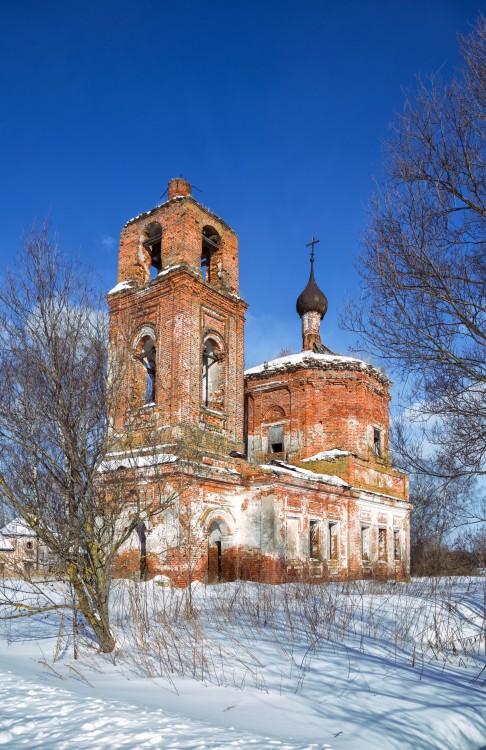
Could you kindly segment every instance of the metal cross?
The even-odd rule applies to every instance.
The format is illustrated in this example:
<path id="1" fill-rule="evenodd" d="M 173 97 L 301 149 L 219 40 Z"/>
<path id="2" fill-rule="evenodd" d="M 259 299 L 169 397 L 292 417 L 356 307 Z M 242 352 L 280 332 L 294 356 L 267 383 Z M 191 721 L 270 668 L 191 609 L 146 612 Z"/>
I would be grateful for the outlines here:
<path id="1" fill-rule="evenodd" d="M 314 261 L 314 245 L 320 242 L 320 240 L 316 240 L 313 234 L 312 241 L 305 246 L 307 247 L 311 246 L 311 251 L 310 260 L 312 264 Z"/>

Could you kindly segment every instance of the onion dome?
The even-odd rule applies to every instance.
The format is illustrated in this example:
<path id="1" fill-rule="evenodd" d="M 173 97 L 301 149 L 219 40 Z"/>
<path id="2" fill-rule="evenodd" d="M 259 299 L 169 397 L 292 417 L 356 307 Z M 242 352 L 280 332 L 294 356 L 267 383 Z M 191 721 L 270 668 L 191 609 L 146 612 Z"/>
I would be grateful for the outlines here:
<path id="1" fill-rule="evenodd" d="M 322 320 L 328 308 L 328 301 L 325 295 L 318 287 L 314 277 L 314 260 L 311 256 L 311 267 L 309 280 L 306 287 L 297 299 L 296 309 L 300 317 L 309 312 L 318 312 Z"/>

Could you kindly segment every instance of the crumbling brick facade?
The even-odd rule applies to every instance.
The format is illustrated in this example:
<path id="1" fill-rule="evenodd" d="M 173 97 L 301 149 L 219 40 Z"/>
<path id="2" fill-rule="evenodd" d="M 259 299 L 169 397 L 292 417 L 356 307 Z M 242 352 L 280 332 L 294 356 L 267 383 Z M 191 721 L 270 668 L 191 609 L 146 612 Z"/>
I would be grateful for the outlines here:
<path id="1" fill-rule="evenodd" d="M 126 483 L 127 494 L 136 483 L 148 496 L 173 498 L 165 511 L 145 528 L 149 573 L 166 575 L 179 586 L 197 579 L 213 581 L 243 578 L 273 582 L 376 576 L 407 577 L 409 568 L 409 512 L 407 476 L 392 467 L 389 455 L 389 381 L 381 371 L 353 358 L 337 356 L 322 345 L 318 328 L 328 303 L 314 280 L 312 257 L 310 281 L 297 303 L 303 331 L 303 351 L 243 372 L 245 303 L 238 295 L 238 238 L 226 223 L 193 199 L 189 183 L 180 177 L 169 182 L 168 201 L 126 223 L 121 235 L 117 285 L 109 294 L 111 318 L 110 353 L 118 395 L 111 415 L 113 448 L 105 475 Z M 136 537 L 121 553 L 117 566 L 122 576 L 137 571 Z"/>

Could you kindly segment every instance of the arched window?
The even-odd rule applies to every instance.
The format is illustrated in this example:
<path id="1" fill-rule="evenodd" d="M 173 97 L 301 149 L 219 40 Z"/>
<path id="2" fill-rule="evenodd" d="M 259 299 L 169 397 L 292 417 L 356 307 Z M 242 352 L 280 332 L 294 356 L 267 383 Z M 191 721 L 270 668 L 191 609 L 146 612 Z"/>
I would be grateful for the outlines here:
<path id="1" fill-rule="evenodd" d="M 143 366 L 143 383 L 140 383 L 141 374 L 137 376 L 138 387 L 137 385 L 138 392 L 143 394 L 143 403 L 148 404 L 155 403 L 156 397 L 156 350 L 154 337 L 147 335 L 140 339 L 137 349 L 138 353 L 134 356 Z"/>
<path id="2" fill-rule="evenodd" d="M 162 270 L 162 253 L 161 248 L 162 232 L 160 224 L 157 222 L 153 222 L 145 228 L 142 239 L 142 246 L 148 254 L 150 263 L 149 268 L 149 278 L 152 279 Z"/>
<path id="3" fill-rule="evenodd" d="M 202 402 L 204 406 L 219 410 L 223 409 L 224 401 L 224 379 L 223 354 L 217 342 L 213 338 L 208 338 L 205 342 L 203 351 L 202 362 Z"/>
<path id="4" fill-rule="evenodd" d="M 218 271 L 218 260 L 216 256 L 219 249 L 221 240 L 220 236 L 215 229 L 209 226 L 203 227 L 202 239 L 201 262 L 201 275 L 203 279 L 212 284 L 216 283 Z"/>

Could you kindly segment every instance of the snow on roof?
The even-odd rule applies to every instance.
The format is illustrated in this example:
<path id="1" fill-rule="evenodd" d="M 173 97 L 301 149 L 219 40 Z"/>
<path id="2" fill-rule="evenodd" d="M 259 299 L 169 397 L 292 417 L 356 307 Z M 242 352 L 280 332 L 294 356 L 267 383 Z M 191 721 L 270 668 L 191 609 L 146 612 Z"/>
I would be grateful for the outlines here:
<path id="1" fill-rule="evenodd" d="M 36 533 L 33 529 L 29 527 L 25 521 L 21 517 L 17 517 L 11 521 L 5 526 L 1 530 L 0 528 L 0 533 L 6 536 L 28 536 L 35 537 Z"/>
<path id="2" fill-rule="evenodd" d="M 282 461 L 277 461 L 272 464 L 265 464 L 261 465 L 261 468 L 274 471 L 276 474 L 281 473 L 290 475 L 313 481 L 324 482 L 336 486 L 345 487 L 349 487 L 350 485 L 339 477 L 334 475 L 330 475 L 317 473 L 298 467 L 286 463 Z"/>
<path id="3" fill-rule="evenodd" d="M 129 281 L 124 281 L 120 282 L 113 288 L 108 292 L 108 295 L 115 294 L 115 293 L 130 289 L 132 288 L 133 281 L 131 280 Z"/>
<path id="4" fill-rule="evenodd" d="M 236 470 L 229 467 L 216 466 L 216 465 L 211 464 L 209 465 L 208 465 L 211 469 L 217 472 L 231 474 L 239 476 L 239 472 Z"/>
<path id="5" fill-rule="evenodd" d="M 0 533 L 0 551 L 13 551 L 14 549 L 13 545 Z"/>
<path id="6" fill-rule="evenodd" d="M 157 275 L 157 277 L 163 276 L 176 269 L 182 267 L 182 264 L 176 264 L 170 266 L 165 269 L 161 270 Z"/>
<path id="7" fill-rule="evenodd" d="M 344 451 L 336 448 L 331 450 L 323 451 L 318 453 L 313 456 L 303 459 L 301 458 L 302 462 L 306 462 L 326 460 L 331 460 L 338 457 L 343 456 L 353 455 L 351 451 Z"/>
<path id="8" fill-rule="evenodd" d="M 344 363 L 351 363 L 357 365 L 362 369 L 366 369 L 369 365 L 359 359 L 338 355 L 325 354 L 315 353 L 311 351 L 303 351 L 299 353 L 288 355 L 269 361 L 255 367 L 250 368 L 245 371 L 245 375 L 251 375 L 264 372 L 280 370 L 285 369 L 290 366 L 299 365 L 305 367 L 318 367 L 323 364 Z"/>
<path id="9" fill-rule="evenodd" d="M 161 464 L 171 463 L 175 462 L 179 459 L 176 455 L 169 453 L 161 453 L 159 454 L 153 454 L 144 456 L 140 455 L 128 455 L 122 458 L 103 462 L 100 466 L 99 471 L 101 472 L 112 471 L 121 468 L 129 468 L 129 469 L 154 466 Z"/>
<path id="10" fill-rule="evenodd" d="M 131 223 L 141 218 L 148 216 L 153 212 L 169 204 L 170 200 L 163 202 L 148 210 L 149 211 L 142 212 L 134 217 L 133 217 L 126 222 L 123 228 L 127 227 Z M 176 195 L 171 200 L 175 200 L 179 200 L 183 198 L 192 198 L 192 196 L 184 195 Z"/>

